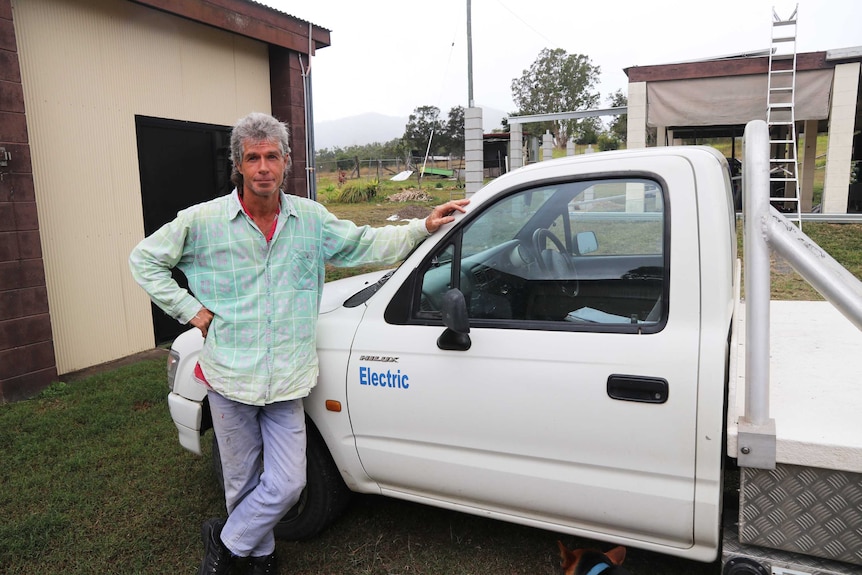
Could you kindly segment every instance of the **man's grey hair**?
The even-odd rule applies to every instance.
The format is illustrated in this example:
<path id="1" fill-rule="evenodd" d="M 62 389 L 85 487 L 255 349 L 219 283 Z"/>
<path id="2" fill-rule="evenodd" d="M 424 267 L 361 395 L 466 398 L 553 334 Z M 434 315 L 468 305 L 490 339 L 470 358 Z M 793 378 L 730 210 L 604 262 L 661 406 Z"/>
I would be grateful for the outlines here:
<path id="1" fill-rule="evenodd" d="M 243 157 L 245 142 L 277 142 L 283 154 L 288 154 L 287 168 L 284 173 L 283 185 L 286 180 L 292 164 L 292 160 L 290 156 L 289 131 L 287 124 L 278 120 L 271 115 L 257 112 L 253 112 L 238 120 L 231 133 L 230 145 L 232 169 L 231 180 L 241 191 L 243 184 L 243 175 L 237 168 Z"/>

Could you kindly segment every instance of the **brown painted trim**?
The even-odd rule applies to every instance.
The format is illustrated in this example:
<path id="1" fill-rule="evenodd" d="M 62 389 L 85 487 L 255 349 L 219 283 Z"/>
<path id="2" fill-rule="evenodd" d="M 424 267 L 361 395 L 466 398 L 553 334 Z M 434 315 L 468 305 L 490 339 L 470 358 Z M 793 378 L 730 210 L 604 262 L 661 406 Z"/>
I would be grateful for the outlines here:
<path id="1" fill-rule="evenodd" d="M 0 18 L 0 50 L 5 50 L 15 52 L 17 51 L 16 46 L 16 41 L 14 33 L 14 28 L 11 16 L 7 18 Z M 11 15 L 11 7 L 9 11 Z"/>
<path id="2" fill-rule="evenodd" d="M 0 290 L 11 290 L 34 287 L 46 286 L 43 259 L 36 259 L 24 260 L 22 259 L 10 262 L 0 262 Z"/>
<path id="3" fill-rule="evenodd" d="M 0 80 L 0 111 L 7 112 L 12 112 L 23 113 L 24 109 L 23 90 L 21 81 L 6 81 Z"/>
<path id="4" fill-rule="evenodd" d="M 42 257 L 40 237 L 38 231 L 20 231 L 0 232 L 0 262 L 4 262 L 15 261 L 21 259 L 38 259 Z"/>
<path id="5" fill-rule="evenodd" d="M 0 402 L 30 398 L 58 378 L 48 304 L 44 263 L 42 257 L 39 225 L 36 207 L 26 115 L 11 5 L 11 0 L 0 0 L 0 146 L 12 155 L 8 166 L 0 167 L 0 236 L 0 371 Z"/>
<path id="6" fill-rule="evenodd" d="M 26 119 L 23 113 L 6 112 L 0 111 L 0 141 L 12 143 L 24 143 L 28 142 L 28 137 L 26 123 Z"/>
<path id="7" fill-rule="evenodd" d="M 48 310 L 47 291 L 44 285 L 39 287 L 16 289 L 18 290 L 9 290 L 0 292 L 0 320 L 4 320 L 40 314 L 47 314 Z"/>
<path id="8" fill-rule="evenodd" d="M 769 57 L 743 58 L 647 66 L 636 66 L 623 69 L 630 82 L 647 82 L 733 76 L 767 74 L 769 66 Z M 797 71 L 828 69 L 834 68 L 835 63 L 826 61 L 826 52 L 811 52 L 797 55 Z"/>
<path id="9" fill-rule="evenodd" d="M 30 372 L 16 377 L 4 380 L 0 380 L 0 403 L 20 401 L 30 398 L 53 382 L 58 381 L 56 370 L 53 366 L 44 369 Z"/>
<path id="10" fill-rule="evenodd" d="M 48 370 L 53 370 L 54 380 L 57 380 L 53 341 L 42 341 L 5 350 L 0 350 L 0 364 L 7 366 L 3 371 L 3 376 L 0 380 L 0 392 L 3 396 L 7 396 L 6 389 L 8 382 L 37 371 Z M 32 389 L 33 395 L 42 389 Z"/>
<path id="11" fill-rule="evenodd" d="M 136 3 L 148 6 L 152 8 L 277 46 L 308 54 L 309 50 L 309 23 L 266 6 L 245 0 L 132 0 Z M 330 45 L 330 31 L 311 24 L 312 45 L 311 52 Z"/>
<path id="12" fill-rule="evenodd" d="M 0 321 L 0 350 L 5 350 L 17 348 L 19 342 L 23 340 L 34 343 L 50 342 L 51 338 L 51 328 L 49 314 L 45 314 Z"/>
<path id="13" fill-rule="evenodd" d="M 35 202 L 35 189 L 32 174 L 28 173 L 13 173 L 9 174 L 4 174 L 2 181 L 0 181 L 0 206 L 4 206 L 3 202 Z M 3 218 L 0 216 L 0 229 L 2 229 L 3 222 Z M 14 204 L 10 204 L 10 209 L 14 208 Z M 0 141 L 6 141 L 1 136 Z"/>
<path id="14" fill-rule="evenodd" d="M 16 51 L 0 50 L 0 80 L 4 80 L 12 82 L 21 82 L 20 69 Z"/>
<path id="15" fill-rule="evenodd" d="M 302 69 L 299 62 L 299 54 L 281 47 L 271 45 L 269 51 L 270 69 L 271 103 L 272 112 L 275 117 L 289 125 L 291 133 L 290 139 L 292 163 L 292 169 L 287 181 L 287 193 L 307 198 L 306 168 L 308 164 L 306 149 L 306 133 Z M 307 55 L 302 55 L 305 65 L 308 65 Z"/>
<path id="16" fill-rule="evenodd" d="M 5 232 L 11 232 L 18 233 L 23 232 L 38 231 L 38 222 L 36 205 L 35 201 L 16 201 L 12 192 L 10 201 L 0 201 L 0 233 Z M 4 280 L 0 278 L 0 286 Z"/>

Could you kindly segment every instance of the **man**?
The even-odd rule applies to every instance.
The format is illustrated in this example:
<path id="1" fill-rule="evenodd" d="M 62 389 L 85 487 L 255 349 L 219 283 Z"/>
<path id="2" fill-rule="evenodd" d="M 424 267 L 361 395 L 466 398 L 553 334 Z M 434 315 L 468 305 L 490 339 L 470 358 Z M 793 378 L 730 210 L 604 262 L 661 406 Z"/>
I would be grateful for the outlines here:
<path id="1" fill-rule="evenodd" d="M 454 200 L 435 208 L 425 221 L 415 220 L 404 226 L 362 227 L 336 218 L 318 203 L 286 194 L 281 190 L 291 164 L 288 127 L 268 114 L 252 113 L 238 121 L 231 134 L 232 181 L 238 187 L 229 195 L 182 210 L 175 219 L 142 241 L 130 254 L 131 273 L 155 303 L 169 315 L 200 330 L 206 340 L 194 375 L 206 387 L 224 471 L 227 520 L 209 519 L 202 528 L 205 551 L 199 574 L 226 574 L 234 557 L 248 557 L 251 574 L 275 573 L 274 525 L 298 500 L 306 480 L 306 433 L 302 400 L 315 384 L 318 372 L 315 342 L 317 315 L 326 262 L 346 266 L 372 262 L 394 263 L 405 257 L 416 243 L 454 219 L 453 212 L 462 211 L 469 200 Z M 188 278 L 191 293 L 179 287 L 171 277 L 172 267 L 180 268 Z M 259 475 L 261 454 L 264 472 Z"/>

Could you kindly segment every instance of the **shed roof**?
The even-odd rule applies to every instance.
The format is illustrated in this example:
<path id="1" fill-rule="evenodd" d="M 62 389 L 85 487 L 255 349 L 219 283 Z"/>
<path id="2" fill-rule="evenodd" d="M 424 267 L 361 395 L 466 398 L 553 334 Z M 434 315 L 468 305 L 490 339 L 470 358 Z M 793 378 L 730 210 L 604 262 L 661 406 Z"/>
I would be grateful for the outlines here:
<path id="1" fill-rule="evenodd" d="M 623 68 L 630 82 L 647 82 L 755 74 L 767 74 L 769 65 L 768 50 L 760 50 L 703 59 L 656 65 L 634 66 Z M 836 64 L 857 61 L 862 63 L 862 46 L 797 54 L 797 71 L 824 69 L 834 68 Z"/>
<path id="2" fill-rule="evenodd" d="M 273 45 L 285 48 L 304 54 L 314 55 L 315 50 L 331 45 L 330 30 L 324 28 L 251 0 L 134 0 L 138 3 L 172 14 Z"/>

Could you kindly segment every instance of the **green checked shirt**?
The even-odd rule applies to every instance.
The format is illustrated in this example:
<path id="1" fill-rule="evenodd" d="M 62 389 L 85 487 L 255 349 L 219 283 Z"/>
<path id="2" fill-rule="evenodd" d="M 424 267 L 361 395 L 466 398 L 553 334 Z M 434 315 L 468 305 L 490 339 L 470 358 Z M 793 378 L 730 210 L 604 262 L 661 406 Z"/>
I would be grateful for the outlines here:
<path id="1" fill-rule="evenodd" d="M 183 324 L 188 323 L 203 305 L 214 314 L 199 361 L 209 386 L 227 398 L 247 404 L 259 405 L 305 397 L 316 382 L 319 367 L 316 351 L 316 324 L 326 262 L 343 267 L 374 262 L 390 265 L 404 258 L 428 233 L 422 220 L 413 220 L 408 225 L 373 228 L 338 219 L 319 204 L 308 199 L 280 194 L 280 211 L 273 237 L 269 243 L 242 207 L 236 189 L 230 195 L 190 207 L 137 245 L 129 257 L 132 275 L 160 308 Z M 176 267 L 188 277 L 191 294 L 172 280 L 170 269 Z"/>

